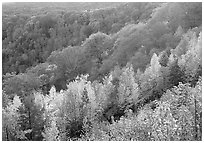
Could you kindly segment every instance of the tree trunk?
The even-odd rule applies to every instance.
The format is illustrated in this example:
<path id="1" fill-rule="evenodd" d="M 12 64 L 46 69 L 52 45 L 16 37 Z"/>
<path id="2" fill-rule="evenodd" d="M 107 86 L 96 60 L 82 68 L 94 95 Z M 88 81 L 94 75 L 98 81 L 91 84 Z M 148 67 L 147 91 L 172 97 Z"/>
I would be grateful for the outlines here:
<path id="1" fill-rule="evenodd" d="M 32 129 L 31 114 L 30 109 L 29 110 L 29 114 L 28 112 L 29 116 L 29 128 Z M 30 140 L 34 139 L 32 137 L 32 132 L 31 130 L 30 136 Z"/>
<path id="2" fill-rule="evenodd" d="M 9 141 L 9 135 L 7 127 L 6 128 L 6 140 Z"/>
<path id="3" fill-rule="evenodd" d="M 195 115 L 193 116 L 195 116 L 194 120 L 195 128 L 195 140 L 197 140 L 197 124 L 196 119 L 197 121 L 197 116 L 196 103 L 196 97 L 194 97 L 195 111 Z"/>

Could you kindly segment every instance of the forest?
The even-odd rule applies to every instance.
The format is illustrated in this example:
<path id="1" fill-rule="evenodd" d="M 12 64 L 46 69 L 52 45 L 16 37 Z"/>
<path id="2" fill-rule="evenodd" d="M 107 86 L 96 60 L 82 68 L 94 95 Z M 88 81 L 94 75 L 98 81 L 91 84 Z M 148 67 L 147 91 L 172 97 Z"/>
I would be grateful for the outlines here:
<path id="1" fill-rule="evenodd" d="M 2 141 L 9 141 L 202 141 L 202 2 L 111 2 L 107 3 L 103 2 L 67 2 L 33 3 L 27 2 L 2 3 Z"/>

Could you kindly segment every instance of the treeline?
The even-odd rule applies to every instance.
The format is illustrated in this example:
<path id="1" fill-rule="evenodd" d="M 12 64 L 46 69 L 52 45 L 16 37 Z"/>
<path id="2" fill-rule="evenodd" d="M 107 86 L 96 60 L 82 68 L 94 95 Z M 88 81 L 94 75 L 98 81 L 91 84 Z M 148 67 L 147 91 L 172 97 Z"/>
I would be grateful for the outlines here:
<path id="1" fill-rule="evenodd" d="M 83 12 L 73 12 L 55 15 L 36 16 L 23 24 L 19 24 L 20 18 L 16 16 L 16 24 L 5 21 L 7 27 L 3 37 L 3 72 L 8 74 L 3 75 L 3 140 L 128 140 L 202 140 L 202 83 L 201 79 L 202 73 L 202 5 L 198 3 L 127 3 L 116 7 Z M 20 32 L 15 32 L 19 25 L 22 26 Z"/>

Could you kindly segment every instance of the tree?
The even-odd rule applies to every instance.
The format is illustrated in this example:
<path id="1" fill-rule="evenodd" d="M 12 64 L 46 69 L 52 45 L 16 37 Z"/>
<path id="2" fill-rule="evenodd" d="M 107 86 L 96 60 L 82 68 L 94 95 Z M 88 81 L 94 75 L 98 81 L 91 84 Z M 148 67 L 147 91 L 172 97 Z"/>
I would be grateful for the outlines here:
<path id="1" fill-rule="evenodd" d="M 8 94 L 10 97 L 8 98 L 12 99 L 13 98 L 13 94 L 16 94 L 22 98 L 31 92 L 36 89 L 37 90 L 40 86 L 41 84 L 39 78 L 38 78 L 33 74 L 26 73 L 22 74 L 19 74 L 11 77 L 7 79 L 4 83 L 4 87 L 3 89 L 7 95 Z"/>
<path id="2" fill-rule="evenodd" d="M 50 28 L 53 28 L 56 23 L 55 19 L 50 15 L 46 15 L 42 17 L 39 19 L 40 28 L 41 26 L 42 30 L 42 34 L 43 33 L 48 37 L 50 37 L 49 32 L 48 32 Z"/>
<path id="3" fill-rule="evenodd" d="M 190 84 L 185 84 L 179 83 L 178 87 L 174 87 L 171 91 L 167 90 L 167 92 L 162 96 L 161 101 L 168 101 L 166 102 L 170 103 L 173 117 L 177 120 L 178 130 L 177 128 L 176 134 L 179 136 L 179 140 L 200 140 L 201 130 L 200 131 L 201 126 L 201 122 L 200 118 L 201 112 L 201 92 L 200 88 L 201 84 L 201 80 L 199 78 L 199 81 L 196 86 L 195 88 L 190 87 Z"/>
<path id="4" fill-rule="evenodd" d="M 145 54 L 147 54 L 149 49 L 148 49 L 152 43 L 149 37 L 147 28 L 145 24 L 143 23 L 138 23 L 137 25 L 135 24 L 130 24 L 122 28 L 113 38 L 114 40 L 115 38 L 115 42 L 113 47 L 114 49 L 113 53 L 111 57 L 114 62 L 119 64 L 122 67 L 124 67 L 127 63 L 134 55 L 140 48 L 145 49 L 144 55 Z"/>
<path id="5" fill-rule="evenodd" d="M 49 141 L 56 141 L 60 140 L 59 137 L 60 136 L 59 134 L 60 132 L 57 125 L 57 111 L 56 113 L 57 107 L 61 105 L 59 105 L 62 99 L 63 98 L 61 94 L 57 94 L 54 86 L 53 85 L 49 91 L 49 94 L 44 98 L 45 110 L 45 119 L 44 132 L 42 134 L 44 139 L 42 140 Z"/>
<path id="6" fill-rule="evenodd" d="M 22 130 L 21 127 L 20 123 L 20 119 L 21 113 L 20 115 L 19 109 L 23 106 L 19 97 L 17 96 L 15 96 L 12 102 L 9 102 L 7 106 L 2 110 L 2 140 L 6 141 L 17 140 L 27 140 L 27 136 L 26 138 L 25 134 L 30 132 L 30 130 Z"/>
<path id="7" fill-rule="evenodd" d="M 86 56 L 88 56 L 92 58 L 96 58 L 100 60 L 103 60 L 101 59 L 102 57 L 102 53 L 106 52 L 106 51 L 110 50 L 111 46 L 112 45 L 108 45 L 110 44 L 111 37 L 103 33 L 99 32 L 95 34 L 93 34 L 86 40 L 82 46 L 84 46 L 86 49 L 87 54 L 90 54 Z"/>
<path id="8" fill-rule="evenodd" d="M 51 123 L 50 127 L 45 128 L 45 133 L 43 133 L 44 140 L 47 141 L 59 141 L 58 136 L 59 136 L 59 132 L 57 126 L 56 125 L 56 121 L 53 119 L 51 122 Z"/>
<path id="9" fill-rule="evenodd" d="M 125 110 L 129 109 L 127 108 L 132 108 L 133 110 L 133 107 L 136 103 L 138 99 L 140 93 L 138 85 L 136 82 L 135 78 L 135 74 L 132 65 L 128 64 L 127 65 L 127 66 L 122 69 L 122 72 L 120 76 L 119 77 L 119 81 L 118 94 L 119 106 Z"/>
<path id="10" fill-rule="evenodd" d="M 56 51 L 51 54 L 47 60 L 49 63 L 54 64 L 57 66 L 57 67 L 54 74 L 55 74 L 53 81 L 53 84 L 57 86 L 56 87 L 58 91 L 61 89 L 66 89 L 66 80 L 72 80 L 79 74 L 80 66 L 79 59 L 80 59 L 83 52 L 83 49 L 80 47 L 68 47 L 60 51 Z"/>
<path id="11" fill-rule="evenodd" d="M 163 141 L 167 141 L 178 140 L 178 136 L 176 134 L 177 127 L 175 117 L 174 119 L 171 112 L 171 108 L 169 103 L 164 101 L 165 102 L 159 103 L 157 104 L 159 105 L 155 110 L 153 115 L 152 113 L 152 128 L 151 135 L 153 136 L 153 140 Z"/>
<path id="12" fill-rule="evenodd" d="M 191 85 L 195 85 L 198 80 L 198 77 L 201 76 L 202 60 L 202 45 L 201 36 L 202 38 L 201 32 L 198 38 L 196 36 L 194 32 L 194 35 L 190 40 L 188 43 L 187 47 L 188 51 L 187 50 L 186 54 L 182 55 L 180 59 L 179 60 L 179 65 L 183 70 L 185 74 L 185 78 L 186 82 L 189 82 L 193 84 Z"/>
<path id="13" fill-rule="evenodd" d="M 45 132 L 44 134 L 45 140 L 52 140 L 50 139 L 59 140 L 67 140 L 74 139 L 78 138 L 88 130 L 87 126 L 91 126 L 92 121 L 95 120 L 95 111 L 98 106 L 96 105 L 98 105 L 95 100 L 95 93 L 90 82 L 87 82 L 87 78 L 86 76 L 82 76 L 82 77 L 76 79 L 75 81 L 71 82 L 67 85 L 68 89 L 59 93 L 57 93 L 54 87 L 51 88 L 50 93 L 46 98 L 45 101 L 46 106 L 45 107 L 45 113 L 46 119 Z M 55 135 L 53 136 L 51 138 L 51 135 Z M 51 131 L 50 133 L 47 131 Z"/>
<path id="14" fill-rule="evenodd" d="M 93 34 L 84 42 L 82 46 L 86 49 L 84 49 L 85 63 L 84 67 L 88 69 L 85 71 L 91 75 L 89 76 L 93 76 L 94 77 L 97 72 L 100 68 L 104 59 L 106 59 L 109 55 L 109 53 L 112 47 L 112 42 L 111 37 L 103 33 L 99 32 L 95 34 Z"/>
<path id="15" fill-rule="evenodd" d="M 201 13 L 202 9 L 201 3 L 197 2 L 198 3 L 185 3 L 184 6 L 187 12 L 185 13 L 187 13 L 184 18 L 185 23 L 184 27 L 187 29 L 189 28 L 201 26 L 200 25 L 203 23 L 201 22 L 202 20 L 201 16 L 202 17 Z"/>
<path id="16" fill-rule="evenodd" d="M 161 70 L 161 66 L 159 62 L 159 57 L 155 54 L 154 54 L 151 59 L 149 67 L 147 67 L 143 74 L 139 77 L 139 78 L 141 93 L 140 98 L 139 96 L 140 101 L 138 102 L 138 106 L 140 106 L 154 100 L 159 97 L 155 92 L 158 87 L 158 86 L 162 80 L 163 76 L 162 78 Z"/>
<path id="17" fill-rule="evenodd" d="M 201 140 L 202 136 L 202 109 L 201 111 L 202 105 L 202 88 L 201 90 L 202 84 L 202 80 L 200 76 L 199 79 L 195 87 L 192 91 L 192 94 L 194 94 L 194 121 L 195 135 L 194 133 L 195 140 Z"/>
<path id="18" fill-rule="evenodd" d="M 166 67 L 168 62 L 168 58 L 169 59 L 167 51 L 164 51 L 160 53 L 159 58 L 159 63 L 162 65 L 160 66 Z"/>
<path id="19" fill-rule="evenodd" d="M 140 52 L 136 52 L 135 54 L 131 59 L 131 63 L 133 66 L 135 72 L 138 68 L 139 69 L 143 71 L 145 70 L 146 66 L 149 62 L 149 57 L 146 55 Z"/>
<path id="20" fill-rule="evenodd" d="M 21 114 L 20 119 L 21 129 L 24 130 L 30 130 L 32 131 L 25 135 L 29 139 L 27 140 L 35 141 L 39 141 L 43 139 L 42 133 L 44 129 L 44 116 L 43 118 L 44 110 L 44 101 L 43 97 L 44 95 L 39 92 L 37 92 L 33 91 L 33 92 L 25 96 L 23 100 L 24 108 L 23 107 L 20 111 Z"/>
<path id="21" fill-rule="evenodd" d="M 89 25 L 85 26 L 84 25 L 81 29 L 81 33 L 86 36 L 84 37 L 87 38 L 93 33 L 93 30 L 91 26 Z"/>
<path id="22" fill-rule="evenodd" d="M 168 82 L 169 84 L 169 88 L 174 87 L 172 86 L 176 86 L 180 83 L 178 82 L 183 82 L 184 79 L 183 78 L 184 74 L 182 70 L 179 66 L 178 64 L 178 60 L 177 59 L 167 67 L 169 67 L 169 72 L 168 76 L 169 80 Z"/>

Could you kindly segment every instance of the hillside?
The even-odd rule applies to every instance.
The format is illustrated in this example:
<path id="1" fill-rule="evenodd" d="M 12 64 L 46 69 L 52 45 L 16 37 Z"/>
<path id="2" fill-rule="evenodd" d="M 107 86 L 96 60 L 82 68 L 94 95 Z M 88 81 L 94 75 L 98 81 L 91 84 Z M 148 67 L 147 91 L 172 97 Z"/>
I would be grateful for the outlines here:
<path id="1" fill-rule="evenodd" d="M 3 15 L 9 15 L 20 14 L 33 15 L 37 15 L 39 14 L 52 12 L 53 13 L 61 12 L 78 11 L 90 10 L 94 9 L 103 8 L 113 7 L 118 5 L 121 3 L 113 2 L 101 2 L 103 3 L 95 2 L 55 2 L 46 3 L 48 2 L 41 2 L 35 3 L 37 2 L 13 2 L 11 3 L 4 3 L 3 6 Z"/>
<path id="2" fill-rule="evenodd" d="M 3 140 L 54 141 L 81 140 L 86 141 L 95 140 L 127 141 L 131 140 L 140 141 L 182 141 L 186 140 L 197 141 L 202 140 L 202 38 L 202 3 L 152 3 L 148 2 L 132 3 L 62 3 L 6 3 L 2 5 L 3 12 L 2 17 L 2 89 L 2 106 L 2 133 Z"/>

